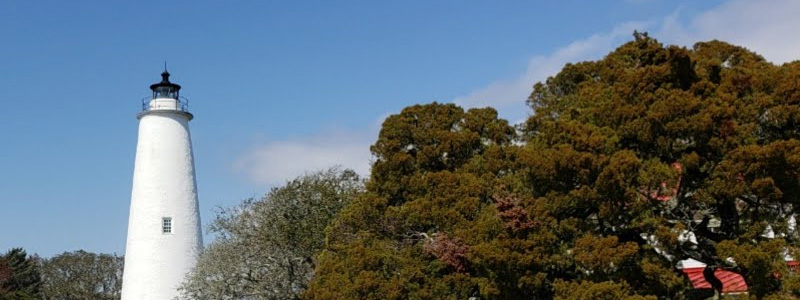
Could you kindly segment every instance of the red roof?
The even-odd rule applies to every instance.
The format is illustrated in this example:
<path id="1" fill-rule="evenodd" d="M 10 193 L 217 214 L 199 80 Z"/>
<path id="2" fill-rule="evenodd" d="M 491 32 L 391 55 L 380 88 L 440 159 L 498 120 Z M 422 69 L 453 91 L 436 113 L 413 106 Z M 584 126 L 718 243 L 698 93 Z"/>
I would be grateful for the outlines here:
<path id="1" fill-rule="evenodd" d="M 731 271 L 716 269 L 714 275 L 723 283 L 723 293 L 732 293 L 747 292 L 748 287 L 744 279 L 740 274 Z M 694 289 L 710 289 L 712 288 L 709 282 L 704 279 L 703 272 L 704 268 L 687 268 L 682 270 L 688 277 Z"/>
<path id="2" fill-rule="evenodd" d="M 799 268 L 800 270 L 800 262 L 796 261 L 787 261 L 787 264 L 790 270 L 793 271 L 798 271 Z"/>

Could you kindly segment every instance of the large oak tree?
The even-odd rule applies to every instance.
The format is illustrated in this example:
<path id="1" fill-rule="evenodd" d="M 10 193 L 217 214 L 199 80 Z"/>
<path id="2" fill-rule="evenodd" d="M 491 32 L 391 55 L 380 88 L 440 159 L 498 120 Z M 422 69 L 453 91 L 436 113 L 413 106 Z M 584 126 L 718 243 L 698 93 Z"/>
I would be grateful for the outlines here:
<path id="1" fill-rule="evenodd" d="M 754 297 L 795 297 L 800 289 L 785 261 L 799 243 L 794 219 L 800 204 L 800 61 L 777 66 L 746 49 L 718 41 L 696 43 L 691 49 L 663 45 L 645 34 L 635 33 L 635 38 L 599 60 L 566 65 L 558 74 L 535 86 L 528 102 L 533 112 L 518 134 L 490 108 L 465 111 L 451 104 L 416 105 L 386 119 L 372 151 L 376 158 L 366 193 L 350 204 L 329 228 L 326 245 L 306 297 L 312 299 L 526 299 L 535 298 L 582 299 L 692 298 L 689 285 L 675 265 L 690 257 L 713 267 L 742 273 Z"/>

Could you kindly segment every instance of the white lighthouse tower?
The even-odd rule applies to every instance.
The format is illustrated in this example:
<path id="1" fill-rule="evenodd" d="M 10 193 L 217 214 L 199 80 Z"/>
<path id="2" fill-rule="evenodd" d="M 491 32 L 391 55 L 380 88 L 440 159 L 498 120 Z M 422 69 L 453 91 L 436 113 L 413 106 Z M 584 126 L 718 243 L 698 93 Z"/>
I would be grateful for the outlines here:
<path id="1" fill-rule="evenodd" d="M 142 110 L 138 115 L 139 129 L 133 180 L 123 280 L 121 296 L 122 300 L 171 300 L 178 295 L 177 289 L 187 273 L 195 266 L 198 255 L 202 248 L 202 242 L 192 147 L 188 123 L 194 116 L 188 112 L 187 101 L 179 96 L 180 86 L 169 81 L 170 74 L 165 70 L 162 74 L 162 81 L 151 86 L 152 98 L 144 101 Z"/>

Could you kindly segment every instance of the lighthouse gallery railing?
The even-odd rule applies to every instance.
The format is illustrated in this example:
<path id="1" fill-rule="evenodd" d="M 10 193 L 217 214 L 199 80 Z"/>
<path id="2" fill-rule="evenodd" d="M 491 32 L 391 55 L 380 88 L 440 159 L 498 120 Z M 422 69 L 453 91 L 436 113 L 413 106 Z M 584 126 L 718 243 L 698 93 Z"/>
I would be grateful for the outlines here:
<path id="1" fill-rule="evenodd" d="M 189 102 L 188 98 L 183 97 L 178 98 L 180 99 L 163 98 L 159 98 L 153 99 L 150 97 L 146 97 L 141 99 L 142 105 L 142 111 L 159 110 L 175 110 L 179 111 L 188 112 Z"/>

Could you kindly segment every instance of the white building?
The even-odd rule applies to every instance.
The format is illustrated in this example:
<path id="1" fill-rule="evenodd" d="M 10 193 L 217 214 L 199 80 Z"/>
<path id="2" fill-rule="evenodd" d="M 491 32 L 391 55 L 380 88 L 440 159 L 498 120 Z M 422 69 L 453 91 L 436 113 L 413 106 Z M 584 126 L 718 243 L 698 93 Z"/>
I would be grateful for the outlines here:
<path id="1" fill-rule="evenodd" d="M 132 189 L 121 300 L 171 300 L 178 295 L 177 289 L 187 273 L 194 267 L 202 245 L 193 155 L 188 123 L 194 116 L 188 112 L 187 101 L 179 96 L 180 86 L 169 81 L 169 74 L 165 69 L 161 82 L 151 85 L 152 97 L 143 103 L 142 111 L 138 115 L 139 129 Z"/>

